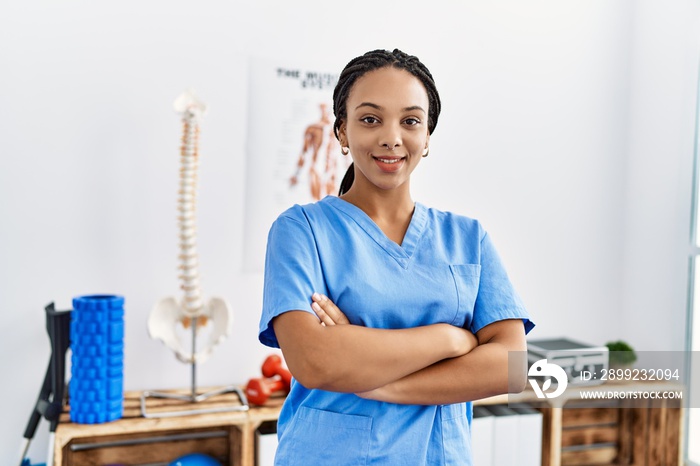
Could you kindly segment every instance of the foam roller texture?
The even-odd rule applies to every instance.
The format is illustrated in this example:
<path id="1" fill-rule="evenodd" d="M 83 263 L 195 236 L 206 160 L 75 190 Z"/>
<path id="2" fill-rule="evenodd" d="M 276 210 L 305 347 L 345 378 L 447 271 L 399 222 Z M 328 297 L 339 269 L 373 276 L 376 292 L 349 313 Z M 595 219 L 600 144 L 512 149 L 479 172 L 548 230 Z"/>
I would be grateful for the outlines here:
<path id="1" fill-rule="evenodd" d="M 92 295 L 74 298 L 71 316 L 71 344 L 72 356 L 71 379 L 69 388 L 70 400 L 70 417 L 72 422 L 87 424 L 107 422 L 121 418 L 123 413 L 124 334 L 124 297 L 112 295 Z"/>

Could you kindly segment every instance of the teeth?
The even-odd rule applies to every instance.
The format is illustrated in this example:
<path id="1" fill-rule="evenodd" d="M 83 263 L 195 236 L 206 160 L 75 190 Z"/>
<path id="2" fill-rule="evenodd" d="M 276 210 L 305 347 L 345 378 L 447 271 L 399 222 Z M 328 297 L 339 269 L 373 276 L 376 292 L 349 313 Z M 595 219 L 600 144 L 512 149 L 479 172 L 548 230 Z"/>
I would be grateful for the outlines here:
<path id="1" fill-rule="evenodd" d="M 386 159 L 378 158 L 378 160 L 384 163 L 391 164 L 396 163 L 402 160 L 403 159 Z"/>

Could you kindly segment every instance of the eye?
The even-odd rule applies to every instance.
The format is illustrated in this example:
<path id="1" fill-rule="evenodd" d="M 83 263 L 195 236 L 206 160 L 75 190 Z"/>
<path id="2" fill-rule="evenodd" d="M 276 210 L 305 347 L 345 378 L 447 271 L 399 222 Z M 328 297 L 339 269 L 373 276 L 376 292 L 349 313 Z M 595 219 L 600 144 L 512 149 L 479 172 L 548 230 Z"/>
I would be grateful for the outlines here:
<path id="1" fill-rule="evenodd" d="M 409 126 L 413 126 L 417 125 L 421 123 L 420 120 L 410 117 L 412 118 L 406 118 L 408 119 L 404 120 L 404 124 L 408 125 Z"/>
<path id="2" fill-rule="evenodd" d="M 372 116 L 366 116 L 360 119 L 360 121 L 361 121 L 368 124 L 375 124 L 379 122 L 380 121 L 376 118 Z"/>

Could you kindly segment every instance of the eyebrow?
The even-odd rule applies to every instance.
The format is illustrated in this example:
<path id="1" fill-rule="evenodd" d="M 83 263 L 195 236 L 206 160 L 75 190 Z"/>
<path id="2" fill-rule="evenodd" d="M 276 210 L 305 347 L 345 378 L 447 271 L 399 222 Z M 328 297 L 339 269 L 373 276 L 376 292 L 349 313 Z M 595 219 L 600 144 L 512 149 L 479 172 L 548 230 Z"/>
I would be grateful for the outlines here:
<path id="1" fill-rule="evenodd" d="M 357 110 L 361 107 L 366 106 L 377 109 L 377 110 L 381 110 L 384 109 L 380 106 L 376 104 L 369 102 L 362 102 L 362 103 L 358 105 L 355 109 Z M 423 113 L 427 113 L 421 106 L 415 105 L 414 106 L 410 106 L 403 109 L 401 110 L 404 111 L 410 111 L 419 110 L 423 112 Z"/>

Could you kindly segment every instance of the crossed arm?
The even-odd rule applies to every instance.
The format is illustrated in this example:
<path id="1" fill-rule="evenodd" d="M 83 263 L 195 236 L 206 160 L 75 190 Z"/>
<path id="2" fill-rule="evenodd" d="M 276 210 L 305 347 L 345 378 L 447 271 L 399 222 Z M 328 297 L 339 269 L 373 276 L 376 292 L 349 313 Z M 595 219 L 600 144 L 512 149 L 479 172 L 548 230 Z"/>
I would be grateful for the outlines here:
<path id="1" fill-rule="evenodd" d="M 293 311 L 282 314 L 273 320 L 273 326 L 288 366 L 296 379 L 304 386 L 331 391 L 354 393 L 365 398 L 403 404 L 446 404 L 468 401 L 508 392 L 522 391 L 526 382 L 526 370 L 524 359 L 519 371 L 509 371 L 508 351 L 526 351 L 524 326 L 520 319 L 510 319 L 494 322 L 473 334 L 467 330 L 447 324 L 437 324 L 405 329 L 376 329 L 350 324 L 340 309 L 326 297 L 315 294 L 313 308 L 319 319 L 304 311 Z"/>

